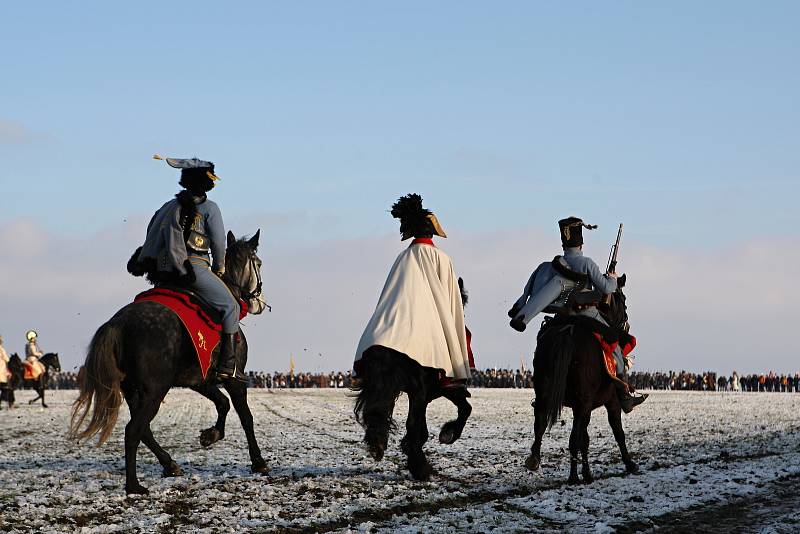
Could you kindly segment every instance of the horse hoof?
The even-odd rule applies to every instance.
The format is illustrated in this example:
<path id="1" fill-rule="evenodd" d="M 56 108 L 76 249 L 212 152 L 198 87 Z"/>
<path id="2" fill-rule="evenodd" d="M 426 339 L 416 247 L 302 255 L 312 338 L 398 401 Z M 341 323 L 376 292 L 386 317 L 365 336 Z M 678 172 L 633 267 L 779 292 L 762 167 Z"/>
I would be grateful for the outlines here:
<path id="1" fill-rule="evenodd" d="M 44 408 L 48 408 L 48 405 L 44 404 L 42 404 L 43 409 Z"/>
<path id="2" fill-rule="evenodd" d="M 200 438 L 199 437 L 200 442 L 203 447 L 208 447 L 220 440 L 224 438 L 224 434 L 215 427 L 212 427 L 201 431 Z"/>
<path id="3" fill-rule="evenodd" d="M 640 473 L 640 469 L 638 465 L 634 462 L 629 462 L 631 463 L 626 464 L 626 469 L 627 473 L 632 474 L 638 474 Z"/>
<path id="4" fill-rule="evenodd" d="M 149 490 L 138 483 L 134 485 L 126 485 L 126 493 L 129 495 L 149 495 Z"/>
<path id="5" fill-rule="evenodd" d="M 409 469 L 411 473 L 413 478 L 418 481 L 429 481 L 433 472 L 433 469 L 431 465 L 427 460 L 423 460 L 422 463 L 417 464 L 409 462 Z"/>
<path id="6" fill-rule="evenodd" d="M 162 474 L 162 478 L 177 477 L 182 476 L 183 472 L 176 462 L 172 461 L 169 465 L 164 467 Z"/>
<path id="7" fill-rule="evenodd" d="M 589 484 L 593 482 L 595 480 L 594 479 L 591 473 L 583 473 L 583 481 L 585 484 Z"/>
<path id="8" fill-rule="evenodd" d="M 266 474 L 268 471 L 267 463 L 263 458 L 259 458 L 254 460 L 251 466 L 251 473 L 256 474 Z"/>
<path id="9" fill-rule="evenodd" d="M 381 444 L 371 444 L 369 447 L 369 454 L 376 462 L 380 462 L 384 457 L 385 449 Z"/>
<path id="10" fill-rule="evenodd" d="M 455 442 L 460 437 L 461 433 L 458 429 L 455 424 L 446 423 L 442 428 L 439 435 L 439 439 L 440 443 L 445 444 L 451 444 Z"/>
<path id="11" fill-rule="evenodd" d="M 578 474 L 571 474 L 569 478 L 568 479 L 567 483 L 571 485 L 576 485 L 580 484 L 580 480 L 577 475 Z"/>
<path id="12" fill-rule="evenodd" d="M 525 460 L 525 467 L 531 471 L 535 471 L 539 469 L 540 465 L 540 458 L 532 454 Z"/>

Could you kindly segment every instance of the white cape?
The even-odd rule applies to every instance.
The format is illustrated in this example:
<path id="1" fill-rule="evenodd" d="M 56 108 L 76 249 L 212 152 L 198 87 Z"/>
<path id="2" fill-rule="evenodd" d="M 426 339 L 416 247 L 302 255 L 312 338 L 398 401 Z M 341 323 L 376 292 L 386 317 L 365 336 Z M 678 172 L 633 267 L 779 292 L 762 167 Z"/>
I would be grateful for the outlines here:
<path id="1" fill-rule="evenodd" d="M 398 256 L 389 274 L 374 313 L 362 336 L 357 349 L 355 360 L 360 360 L 364 352 L 371 347 L 377 345 L 393 349 L 408 356 L 423 366 L 444 370 L 448 378 L 467 379 L 470 375 L 463 306 L 456 276 L 449 256 L 437 248 L 427 244 L 412 244 Z"/>

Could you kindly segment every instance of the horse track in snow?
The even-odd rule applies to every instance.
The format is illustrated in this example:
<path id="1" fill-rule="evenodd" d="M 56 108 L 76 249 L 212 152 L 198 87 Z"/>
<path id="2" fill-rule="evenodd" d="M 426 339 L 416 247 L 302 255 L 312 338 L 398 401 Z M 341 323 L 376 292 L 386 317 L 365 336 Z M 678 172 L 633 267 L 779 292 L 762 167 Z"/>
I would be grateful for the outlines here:
<path id="1" fill-rule="evenodd" d="M 140 481 L 152 491 L 149 496 L 126 497 L 124 493 L 122 436 L 128 417 L 124 408 L 110 442 L 102 448 L 66 442 L 64 435 L 74 391 L 48 392 L 49 410 L 25 404 L 31 392 L 18 392 L 19 409 L 0 411 L 0 532 L 348 532 L 490 532 L 571 531 L 611 532 L 664 531 L 800 531 L 800 394 L 757 394 L 658 392 L 624 421 L 629 448 L 643 473 L 626 477 L 604 410 L 596 411 L 590 426 L 592 467 L 597 480 L 589 485 L 567 486 L 569 414 L 544 437 L 542 470 L 531 474 L 523 466 L 532 440 L 532 390 L 473 390 L 473 413 L 461 440 L 448 447 L 434 439 L 441 425 L 456 414 L 452 405 L 439 399 L 428 408 L 431 438 L 425 448 L 437 472 L 430 483 L 413 482 L 404 468 L 396 434 L 384 461 L 376 465 L 360 445 L 361 433 L 351 414 L 353 401 L 344 390 L 249 390 L 260 445 L 271 468 L 268 476 L 250 475 L 245 438 L 234 412 L 229 413 L 226 438 L 208 449 L 199 446 L 198 433 L 216 420 L 212 404 L 192 391 L 173 389 L 153 424 L 154 435 L 185 471 L 183 477 L 163 479 L 156 459 L 141 445 L 139 455 Z M 401 399 L 395 416 L 402 430 L 406 405 Z"/>

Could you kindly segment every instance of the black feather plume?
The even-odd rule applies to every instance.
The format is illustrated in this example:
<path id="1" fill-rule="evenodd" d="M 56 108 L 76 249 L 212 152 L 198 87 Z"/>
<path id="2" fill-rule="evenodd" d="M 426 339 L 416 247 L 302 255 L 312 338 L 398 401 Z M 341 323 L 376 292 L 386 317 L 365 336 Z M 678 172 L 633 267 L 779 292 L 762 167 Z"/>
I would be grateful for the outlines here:
<path id="1" fill-rule="evenodd" d="M 420 237 L 432 235 L 433 231 L 430 221 L 428 219 L 428 215 L 432 212 L 422 207 L 422 198 L 419 194 L 411 193 L 400 198 L 393 205 L 391 211 L 392 216 L 400 220 L 401 223 L 400 230 L 404 240 L 410 237 Z"/>

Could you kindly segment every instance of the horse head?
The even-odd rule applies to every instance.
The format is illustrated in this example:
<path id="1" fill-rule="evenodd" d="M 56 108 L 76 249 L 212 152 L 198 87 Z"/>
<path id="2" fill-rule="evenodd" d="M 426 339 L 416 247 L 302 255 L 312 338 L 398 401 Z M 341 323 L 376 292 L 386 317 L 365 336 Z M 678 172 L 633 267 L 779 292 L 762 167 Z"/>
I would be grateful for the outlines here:
<path id="1" fill-rule="evenodd" d="M 17 389 L 21 386 L 23 378 L 24 370 L 21 358 L 17 353 L 13 353 L 10 357 L 8 364 L 8 368 L 11 373 L 11 380 L 10 380 L 12 388 Z"/>
<path id="2" fill-rule="evenodd" d="M 249 308 L 249 313 L 256 315 L 271 307 L 267 304 L 262 294 L 262 285 L 261 272 L 262 262 L 257 253 L 260 235 L 260 230 L 251 238 L 244 237 L 237 240 L 232 232 L 228 232 L 227 236 L 226 267 L 223 279 L 232 291 L 235 296 L 246 301 Z"/>
<path id="3" fill-rule="evenodd" d="M 623 291 L 622 287 L 618 287 L 616 291 L 610 295 L 610 299 L 607 305 L 603 306 L 603 313 L 611 327 L 618 328 L 628 332 L 630 327 L 628 322 L 628 318 L 626 302 L 626 297 Z"/>
<path id="4" fill-rule="evenodd" d="M 40 361 L 49 369 L 51 369 L 56 372 L 61 372 L 60 361 L 57 353 L 48 353 L 43 355 Z"/>

